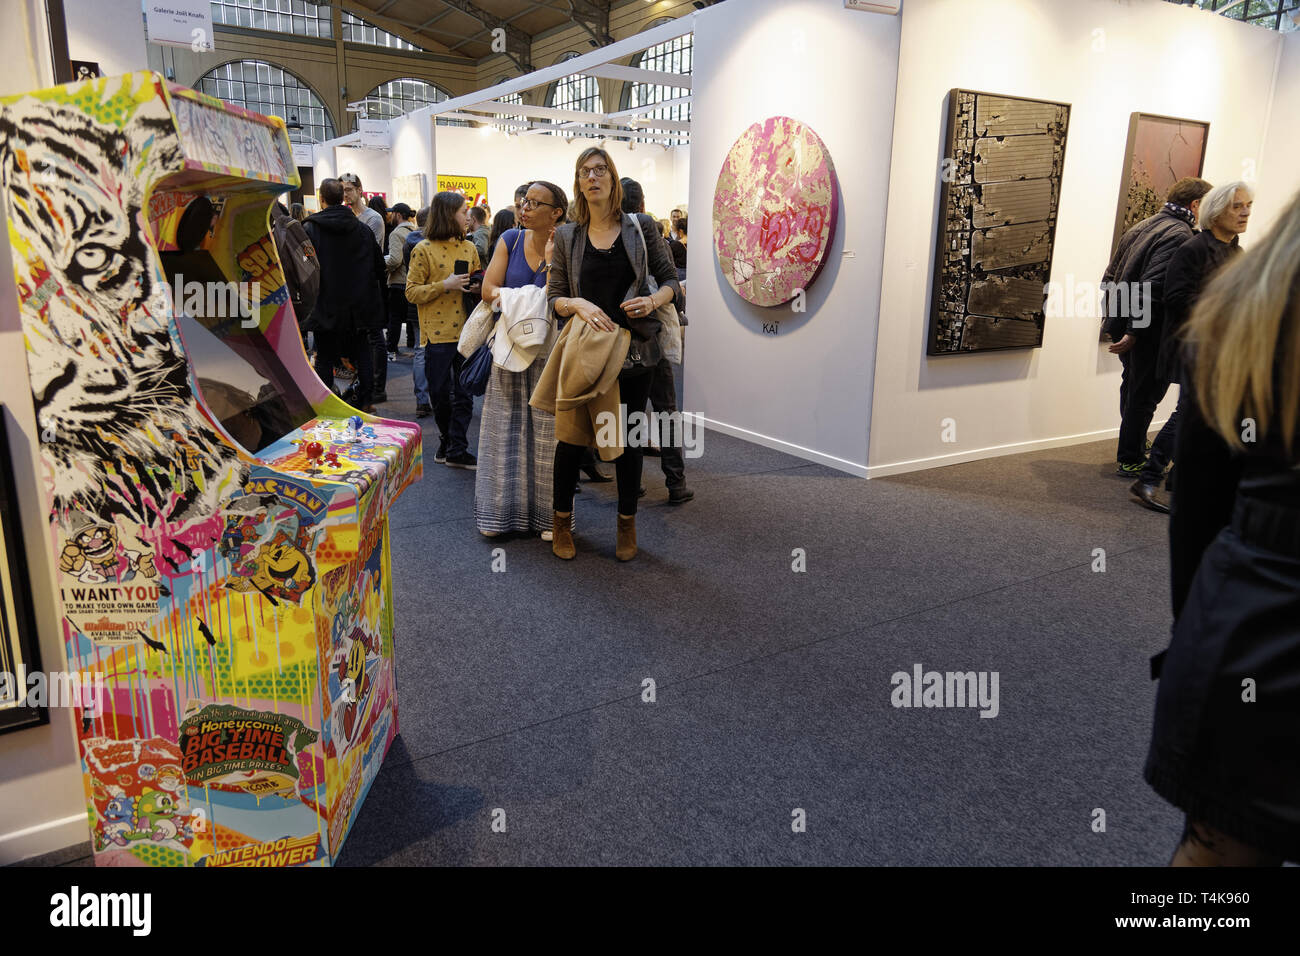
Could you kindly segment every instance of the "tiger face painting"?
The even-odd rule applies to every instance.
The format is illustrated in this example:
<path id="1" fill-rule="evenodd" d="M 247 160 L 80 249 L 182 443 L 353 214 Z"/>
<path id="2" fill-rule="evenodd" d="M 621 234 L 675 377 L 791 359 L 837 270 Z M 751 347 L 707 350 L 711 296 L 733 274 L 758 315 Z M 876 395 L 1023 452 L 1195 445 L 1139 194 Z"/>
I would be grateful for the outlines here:
<path id="1" fill-rule="evenodd" d="M 125 88 L 116 95 L 127 117 L 120 126 L 103 124 L 73 103 L 24 96 L 0 108 L 0 182 L 5 190 L 15 274 L 23 310 L 28 365 L 45 460 L 52 473 L 55 510 L 65 525 L 80 513 L 141 525 L 180 522 L 209 515 L 244 479 L 248 467 L 201 413 L 190 387 L 188 369 L 173 328 L 168 288 L 145 233 L 143 209 L 149 189 L 184 164 L 180 146 L 162 96 L 137 101 Z M 98 92 L 111 98 L 106 80 L 90 80 Z"/>

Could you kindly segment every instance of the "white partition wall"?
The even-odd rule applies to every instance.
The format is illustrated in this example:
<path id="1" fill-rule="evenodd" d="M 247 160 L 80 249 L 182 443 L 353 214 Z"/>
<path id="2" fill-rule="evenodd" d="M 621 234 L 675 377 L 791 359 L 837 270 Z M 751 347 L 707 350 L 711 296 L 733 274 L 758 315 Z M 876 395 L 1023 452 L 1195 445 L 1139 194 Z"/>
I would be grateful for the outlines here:
<path id="1" fill-rule="evenodd" d="M 389 150 L 351 146 L 337 146 L 333 149 L 335 177 L 346 173 L 355 173 L 359 178 L 364 192 L 383 192 L 391 196 L 392 186 L 392 170 Z"/>
<path id="2" fill-rule="evenodd" d="M 845 9 L 841 2 L 792 3 L 781 0 L 748 0 L 711 7 L 696 15 L 692 124 L 687 356 L 683 410 L 700 415 L 708 426 L 861 475 L 866 469 L 886 205 L 900 24 L 898 17 Z M 713 195 L 718 173 L 733 142 L 749 125 L 775 115 L 787 115 L 810 125 L 827 145 L 842 189 L 839 225 L 825 268 L 807 293 L 807 312 L 753 306 L 739 297 L 721 276 L 711 237 Z M 779 325 L 775 335 L 763 331 L 775 321 Z"/>
<path id="3" fill-rule="evenodd" d="M 1279 188 L 1288 195 L 1300 184 L 1300 166 L 1296 162 L 1296 92 L 1280 95 L 1272 110 L 1271 159 L 1260 165 L 1283 38 L 1276 32 L 1158 0 L 907 0 L 903 7 L 899 76 L 871 436 L 870 474 L 874 476 L 1116 435 L 1120 363 L 1098 344 L 1099 321 L 1093 317 L 1048 315 L 1042 348 L 934 357 L 925 356 L 947 91 L 964 88 L 1071 103 L 1071 110 L 1051 280 L 1064 285 L 1099 281 L 1108 262 L 1130 112 L 1139 111 L 1210 121 L 1205 177 L 1222 183 L 1259 169 L 1270 178 L 1269 193 Z M 1161 422 L 1172 409 L 1173 389 L 1155 418 Z M 942 425 L 949 418 L 955 427 L 946 437 Z"/>
<path id="4" fill-rule="evenodd" d="M 1258 190 L 1249 235 L 1258 238 L 1272 225 L 1278 215 L 1300 188 L 1300 31 L 1285 35 L 1278 63 L 1273 96 L 1269 111 L 1269 128 L 1259 169 Z"/>

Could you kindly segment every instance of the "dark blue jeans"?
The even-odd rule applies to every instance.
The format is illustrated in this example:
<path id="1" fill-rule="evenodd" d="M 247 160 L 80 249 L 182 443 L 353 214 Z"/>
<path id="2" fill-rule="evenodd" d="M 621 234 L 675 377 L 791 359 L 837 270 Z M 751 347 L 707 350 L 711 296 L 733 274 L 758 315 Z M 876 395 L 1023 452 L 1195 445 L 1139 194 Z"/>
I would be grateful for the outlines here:
<path id="1" fill-rule="evenodd" d="M 473 410 L 473 397 L 459 387 L 459 375 L 466 360 L 457 352 L 457 342 L 428 343 L 425 348 L 425 372 L 428 383 L 434 419 L 440 434 L 440 444 L 444 446 L 449 457 L 458 456 L 468 452 L 467 433 Z"/>

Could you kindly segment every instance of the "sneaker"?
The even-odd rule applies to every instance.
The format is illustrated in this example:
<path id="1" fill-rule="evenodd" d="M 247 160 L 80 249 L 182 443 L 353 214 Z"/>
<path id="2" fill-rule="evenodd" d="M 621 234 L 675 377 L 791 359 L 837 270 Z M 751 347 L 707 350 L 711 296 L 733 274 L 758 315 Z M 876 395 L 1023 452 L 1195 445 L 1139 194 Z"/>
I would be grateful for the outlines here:
<path id="1" fill-rule="evenodd" d="M 389 351 L 388 354 L 388 362 L 396 362 L 398 359 L 398 353 L 395 351 Z"/>
<path id="2" fill-rule="evenodd" d="M 480 534 L 487 538 L 495 538 L 500 536 L 503 532 L 493 531 L 480 530 Z"/>
<path id="3" fill-rule="evenodd" d="M 467 452 L 464 452 L 458 455 L 450 456 L 445 459 L 446 464 L 450 467 L 471 470 L 477 470 L 477 460 L 475 456 Z"/>
<path id="4" fill-rule="evenodd" d="M 432 409 L 430 405 L 426 404 L 421 404 L 417 406 L 415 413 L 415 417 L 419 419 L 428 417 L 432 415 Z"/>
<path id="5" fill-rule="evenodd" d="M 694 498 L 694 492 L 683 486 L 672 488 L 669 489 L 669 496 L 668 500 L 670 504 L 677 505 L 690 501 Z"/>
<path id="6" fill-rule="evenodd" d="M 444 464 L 447 462 L 447 449 L 445 444 L 440 444 L 437 449 L 434 458 L 435 463 Z"/>
<path id="7" fill-rule="evenodd" d="M 553 542 L 553 531 L 547 530 L 541 532 L 540 535 L 541 540 L 547 542 Z"/>
<path id="8" fill-rule="evenodd" d="M 1120 477 L 1131 478 L 1137 478 L 1141 473 L 1146 462 L 1131 463 L 1117 462 L 1117 465 L 1115 474 Z"/>

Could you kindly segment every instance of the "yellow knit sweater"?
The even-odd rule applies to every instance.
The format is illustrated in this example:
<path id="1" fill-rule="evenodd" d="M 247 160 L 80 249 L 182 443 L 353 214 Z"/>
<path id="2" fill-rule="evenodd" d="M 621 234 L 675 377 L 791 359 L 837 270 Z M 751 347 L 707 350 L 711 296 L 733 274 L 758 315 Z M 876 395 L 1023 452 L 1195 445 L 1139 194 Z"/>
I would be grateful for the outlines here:
<path id="1" fill-rule="evenodd" d="M 420 242 L 412 252 L 407 276 L 406 295 L 408 301 L 417 305 L 421 335 L 421 344 L 457 342 L 466 317 L 461 290 L 444 291 L 442 281 L 454 274 L 453 270 L 456 260 L 468 261 L 470 273 L 482 268 L 475 246 L 468 240 L 426 240 Z"/>

